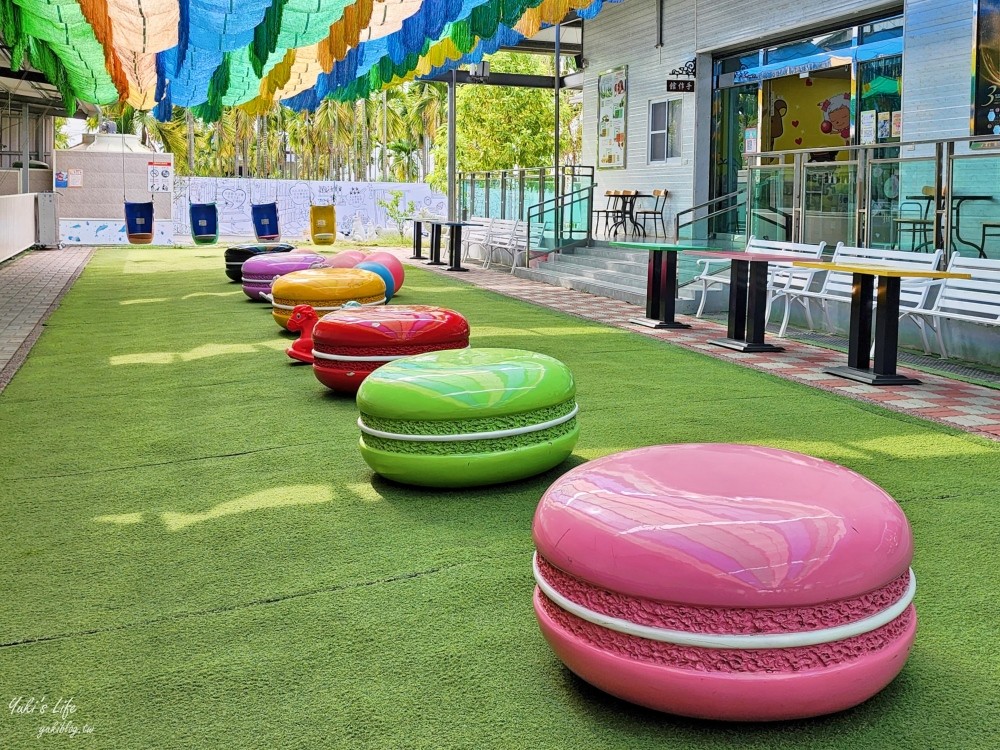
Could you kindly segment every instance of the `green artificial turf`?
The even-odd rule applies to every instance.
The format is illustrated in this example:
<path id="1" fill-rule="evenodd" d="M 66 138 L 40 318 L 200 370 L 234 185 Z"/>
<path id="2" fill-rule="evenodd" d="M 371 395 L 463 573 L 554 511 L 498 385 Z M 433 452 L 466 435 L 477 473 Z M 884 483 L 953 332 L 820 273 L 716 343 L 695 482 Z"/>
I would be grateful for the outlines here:
<path id="1" fill-rule="evenodd" d="M 1000 444 L 779 379 L 646 338 L 501 297 L 413 267 L 396 302 L 437 304 L 461 310 L 471 321 L 474 346 L 518 347 L 542 352 L 566 362 L 577 376 L 581 439 L 570 461 L 543 476 L 505 486 L 456 491 L 418 490 L 375 479 L 359 456 L 354 399 L 331 393 L 281 352 L 292 338 L 279 332 L 266 306 L 250 303 L 225 276 L 221 248 L 100 250 L 48 324 L 26 364 L 0 398 L 0 688 L 0 748 L 51 746 L 115 748 L 566 748 L 571 750 L 657 748 L 993 748 L 999 737 L 996 534 Z M 539 497 L 556 476 L 587 459 L 643 445 L 692 441 L 746 442 L 797 450 L 848 465 L 878 483 L 899 500 L 915 528 L 919 631 L 914 652 L 902 673 L 886 690 L 858 708 L 825 718 L 768 725 L 730 725 L 673 717 L 634 707 L 589 687 L 564 668 L 538 633 L 531 605 L 531 519 Z M 77 710 L 67 718 L 88 736 L 36 737 L 58 698 L 72 698 Z M 49 713 L 10 713 L 10 700 L 46 698 Z"/>

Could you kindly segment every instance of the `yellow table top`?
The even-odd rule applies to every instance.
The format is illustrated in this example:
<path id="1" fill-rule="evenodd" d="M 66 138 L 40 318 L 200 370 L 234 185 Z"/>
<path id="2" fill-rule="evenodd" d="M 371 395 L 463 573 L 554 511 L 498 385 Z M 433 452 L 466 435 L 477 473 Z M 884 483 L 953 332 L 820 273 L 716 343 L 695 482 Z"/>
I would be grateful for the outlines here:
<path id="1" fill-rule="evenodd" d="M 953 278 L 968 279 L 972 278 L 971 274 L 942 271 L 904 268 L 887 266 L 858 264 L 847 264 L 813 261 L 793 261 L 792 266 L 813 268 L 840 272 L 865 274 L 875 276 L 925 278 Z"/>

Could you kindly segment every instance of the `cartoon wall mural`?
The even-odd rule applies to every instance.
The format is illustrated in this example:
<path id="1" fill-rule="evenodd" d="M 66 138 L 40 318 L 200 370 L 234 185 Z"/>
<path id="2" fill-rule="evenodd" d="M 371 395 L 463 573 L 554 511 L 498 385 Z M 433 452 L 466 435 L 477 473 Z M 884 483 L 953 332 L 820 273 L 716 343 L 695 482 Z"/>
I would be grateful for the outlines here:
<path id="1" fill-rule="evenodd" d="M 809 148 L 837 147 L 849 144 L 851 140 L 852 111 L 848 79 L 836 76 L 812 76 L 804 78 L 797 76 L 789 76 L 774 79 L 769 82 L 769 95 L 768 116 L 764 118 L 768 126 L 769 150 L 789 150 Z"/>
<path id="2" fill-rule="evenodd" d="M 174 232 L 179 238 L 189 236 L 189 203 L 216 202 L 219 214 L 220 236 L 254 237 L 250 208 L 252 204 L 277 202 L 282 239 L 303 240 L 310 236 L 309 210 L 310 204 L 338 206 L 338 235 L 344 238 L 370 239 L 379 231 L 392 227 L 384 208 L 378 205 L 378 200 L 390 200 L 393 189 L 403 191 L 402 205 L 412 201 L 420 212 L 444 216 L 447 211 L 447 198 L 423 183 L 385 183 L 250 179 L 237 178 L 176 177 L 174 198 Z"/>
<path id="3" fill-rule="evenodd" d="M 840 93 L 821 102 L 818 105 L 823 113 L 823 119 L 820 125 L 820 130 L 825 134 L 837 134 L 844 139 L 845 145 L 850 145 L 851 110 L 849 93 Z"/>

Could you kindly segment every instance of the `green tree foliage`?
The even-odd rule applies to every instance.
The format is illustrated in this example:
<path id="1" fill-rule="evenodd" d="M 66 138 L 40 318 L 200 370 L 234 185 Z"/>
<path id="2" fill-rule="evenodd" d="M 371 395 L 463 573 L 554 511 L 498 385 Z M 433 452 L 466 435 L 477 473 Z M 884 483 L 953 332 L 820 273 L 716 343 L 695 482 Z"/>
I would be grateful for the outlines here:
<path id="1" fill-rule="evenodd" d="M 456 144 L 457 167 L 459 171 L 491 171 L 552 165 L 554 153 L 554 99 L 552 90 L 481 85 L 462 85 L 456 92 L 457 131 Z M 510 53 L 499 53 L 490 57 L 491 71 L 537 75 L 553 75 L 552 60 L 544 56 Z M 567 92 L 562 92 L 560 103 L 560 145 L 562 162 L 573 162 L 577 157 L 579 142 L 572 126 L 579 116 L 580 106 L 571 102 Z M 428 181 L 440 191 L 446 190 L 447 150 L 446 138 L 440 137 L 435 140 L 433 151 L 435 168 Z"/>
<path id="2" fill-rule="evenodd" d="M 381 180 L 386 166 L 389 180 L 404 182 L 427 180 L 440 191 L 446 188 L 447 156 L 447 86 L 439 83 L 410 82 L 355 102 L 323 101 L 314 112 L 296 112 L 276 104 L 264 112 L 224 106 L 217 120 L 207 124 L 188 111 L 176 107 L 170 122 L 160 123 L 148 112 L 137 111 L 125 104 L 104 108 L 102 118 L 116 121 L 119 133 L 137 133 L 144 144 L 160 152 L 171 152 L 179 175 L 227 177 L 238 176 L 294 179 Z M 484 86 L 461 86 L 458 91 L 458 166 L 463 171 L 549 166 L 553 156 L 553 95 L 551 90 Z M 544 56 L 504 53 L 491 57 L 492 70 L 537 75 L 552 75 L 552 60 Z M 571 125 L 579 120 L 580 105 L 572 104 L 564 93 L 561 105 L 561 161 L 572 162 L 578 158 L 579 130 Z M 98 127 L 98 117 L 87 121 L 92 131 Z M 436 167 L 430 176 L 431 156 Z"/>
<path id="3" fill-rule="evenodd" d="M 408 218 L 415 214 L 415 204 L 412 200 L 407 202 L 404 208 L 401 204 L 404 194 L 402 190 L 392 190 L 390 193 L 390 200 L 377 200 L 378 205 L 385 209 L 388 217 L 395 225 L 400 236 L 402 236 L 405 224 Z"/>

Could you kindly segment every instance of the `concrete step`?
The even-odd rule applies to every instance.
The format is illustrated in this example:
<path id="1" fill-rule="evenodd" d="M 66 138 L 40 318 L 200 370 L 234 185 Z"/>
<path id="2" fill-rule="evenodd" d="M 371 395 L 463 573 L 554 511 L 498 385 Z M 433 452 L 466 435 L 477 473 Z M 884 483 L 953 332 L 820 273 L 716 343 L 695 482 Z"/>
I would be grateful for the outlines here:
<path id="1" fill-rule="evenodd" d="M 548 262 L 565 269 L 567 272 L 604 271 L 620 274 L 624 276 L 633 276 L 640 277 L 644 283 L 647 273 L 647 262 L 642 263 L 620 260 L 609 260 L 588 256 L 581 256 L 573 254 L 557 254 L 550 257 Z"/>
<path id="2" fill-rule="evenodd" d="M 614 284 L 631 287 L 641 290 L 646 289 L 646 275 L 630 274 L 610 270 L 551 260 L 538 265 L 543 269 L 552 273 L 567 276 L 608 282 Z"/>
<path id="3" fill-rule="evenodd" d="M 514 271 L 516 276 L 552 285 L 581 291 L 595 295 L 623 301 L 638 306 L 644 306 L 646 297 L 644 284 L 638 287 L 633 285 L 622 284 L 613 282 L 557 272 L 547 268 L 547 264 L 542 264 L 536 268 L 518 268 Z"/>
<path id="4" fill-rule="evenodd" d="M 646 263 L 649 254 L 643 250 L 631 250 L 623 248 L 618 248 L 599 243 L 595 243 L 595 245 L 588 247 L 584 246 L 565 251 L 565 254 L 583 257 L 590 257 L 605 260 L 615 260 Z"/>

